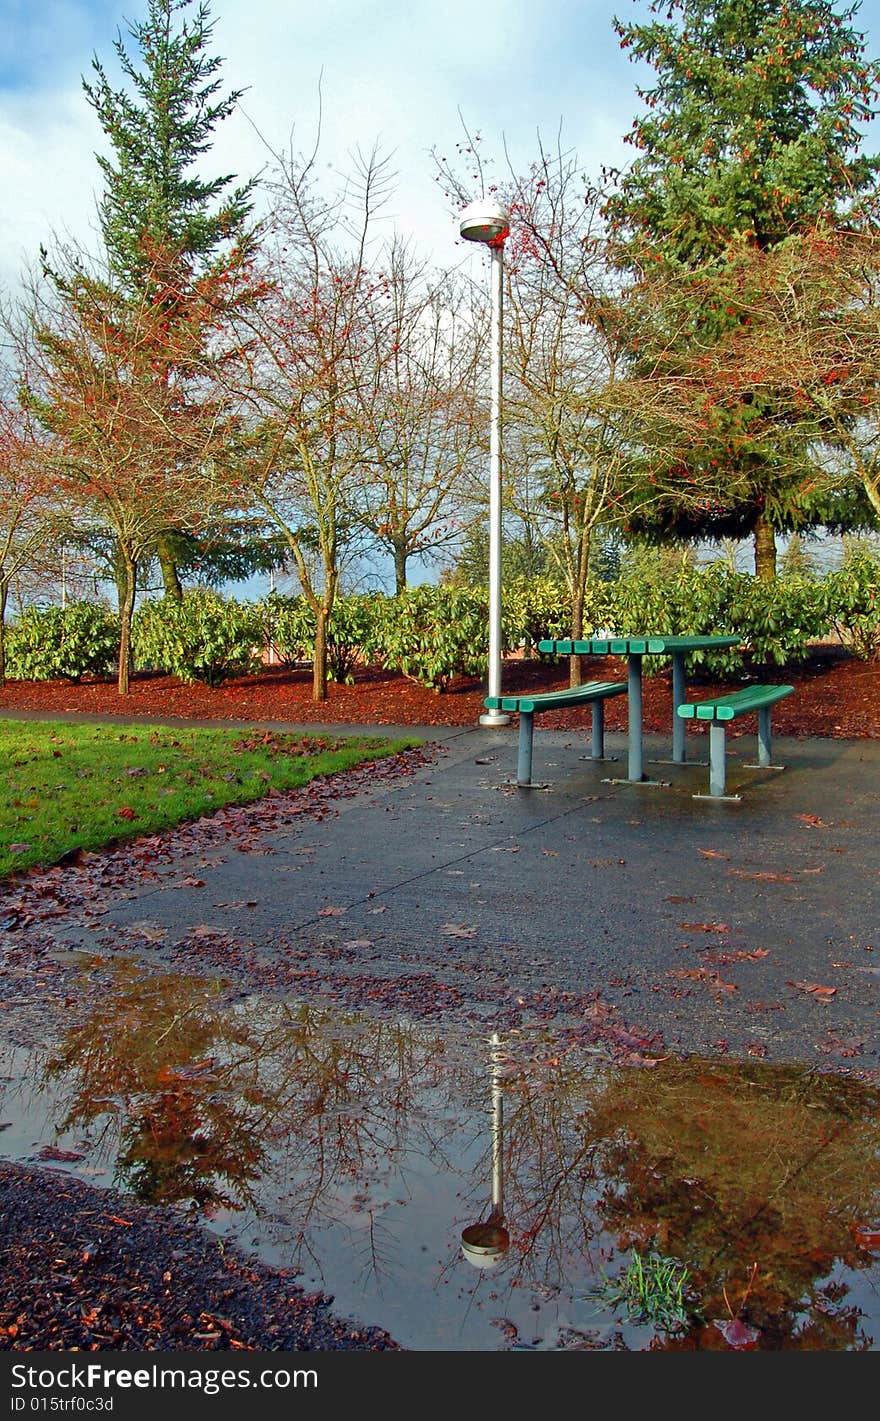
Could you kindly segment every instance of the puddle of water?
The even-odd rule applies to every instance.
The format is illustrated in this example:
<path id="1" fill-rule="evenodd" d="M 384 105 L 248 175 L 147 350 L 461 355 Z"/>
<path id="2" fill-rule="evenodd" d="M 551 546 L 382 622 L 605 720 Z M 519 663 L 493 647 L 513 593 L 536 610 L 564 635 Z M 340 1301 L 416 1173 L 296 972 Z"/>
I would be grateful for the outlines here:
<path id="1" fill-rule="evenodd" d="M 759 1349 L 876 1350 L 880 1339 L 880 1213 L 878 1089 L 863 1080 L 753 1062 L 667 1060 L 650 1067 L 615 1067 L 598 1055 L 535 1031 L 489 1039 L 254 997 L 230 1006 L 220 983 L 103 964 L 84 975 L 82 1013 L 50 1050 L 0 1052 L 0 1149 L 7 1158 L 38 1160 L 100 1184 L 114 1184 L 144 1201 L 196 1209 L 211 1228 L 249 1254 L 300 1273 L 300 1284 L 332 1294 L 336 1312 L 385 1327 L 405 1347 L 418 1349 L 581 1348 L 721 1348 L 748 1343 Z M 670 1320 L 676 1283 L 682 1283 L 681 1323 Z M 652 1276 L 667 1278 L 664 1292 L 650 1292 Z"/>

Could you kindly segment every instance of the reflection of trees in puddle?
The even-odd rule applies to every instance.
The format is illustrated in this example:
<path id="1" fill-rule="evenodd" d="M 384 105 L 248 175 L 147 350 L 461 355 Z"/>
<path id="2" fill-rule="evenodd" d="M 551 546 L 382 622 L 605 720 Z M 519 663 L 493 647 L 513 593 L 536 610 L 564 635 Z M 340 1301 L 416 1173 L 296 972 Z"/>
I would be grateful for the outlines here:
<path id="1" fill-rule="evenodd" d="M 360 1017 L 280 1002 L 234 1007 L 223 999 L 222 984 L 193 977 L 154 974 L 121 962 L 80 1023 L 70 1028 L 46 1066 L 46 1078 L 60 1084 L 62 1117 L 55 1123 L 58 1133 L 91 1126 L 98 1150 L 116 1159 L 116 1180 L 138 1197 L 152 1203 L 192 1203 L 205 1213 L 260 1207 L 256 1185 L 268 1171 L 285 1182 L 284 1206 L 293 1211 L 301 1237 L 309 1226 L 358 1206 L 357 1181 L 391 1172 L 404 1150 L 443 1168 L 443 1111 L 426 1109 L 426 1101 L 448 1092 L 452 1073 L 442 1042 L 395 1023 L 366 1024 Z"/>
<path id="2" fill-rule="evenodd" d="M 605 1231 L 618 1252 L 652 1250 L 686 1264 L 698 1285 L 703 1320 L 680 1345 L 725 1346 L 718 1324 L 739 1314 L 760 1332 L 760 1346 L 836 1349 L 870 1345 L 841 1269 L 876 1269 L 876 1258 L 859 1245 L 856 1228 L 877 1216 L 880 1198 L 876 1164 L 879 1140 L 877 1087 L 854 1079 L 768 1064 L 667 1060 L 650 1069 L 604 1069 L 588 1074 L 565 1058 L 542 1067 L 543 1078 L 511 1066 L 506 1084 L 507 1217 L 512 1223 L 512 1248 L 535 1274 L 537 1260 L 569 1259 Z"/>
<path id="3" fill-rule="evenodd" d="M 126 964 L 118 966 L 107 990 L 95 996 L 87 1019 L 69 1029 L 45 1068 L 48 1079 L 64 1076 L 63 1118 L 56 1123 L 58 1132 L 98 1125 L 97 1146 L 115 1157 L 117 1180 L 143 1201 L 158 1203 L 192 1202 L 203 1209 L 234 1204 L 258 1176 L 264 1152 L 250 1080 L 240 1079 L 240 1068 L 250 1053 L 249 1032 L 228 1009 L 220 1010 L 217 985 L 195 979 L 151 976 Z"/>
<path id="4" fill-rule="evenodd" d="M 603 1141 L 603 1219 L 626 1245 L 653 1241 L 660 1251 L 686 1261 L 700 1281 L 704 1314 L 710 1323 L 734 1314 L 755 1270 L 745 1309 L 749 1323 L 760 1330 L 762 1346 L 831 1349 L 863 1345 L 858 1311 L 847 1303 L 847 1284 L 828 1281 L 833 1268 L 876 1269 L 876 1260 L 858 1245 L 853 1229 L 876 1214 L 880 1201 L 876 1162 L 879 1141 L 877 1088 L 858 1080 L 757 1063 L 667 1061 L 647 1073 L 623 1074 L 590 1106 L 584 1124 Z"/>
<path id="5" fill-rule="evenodd" d="M 420 1028 L 279 1001 L 230 1006 L 218 985 L 195 978 L 155 974 L 123 963 L 97 994 L 87 1017 L 69 1029 L 46 1070 L 61 1092 L 59 1132 L 88 1126 L 103 1149 L 117 1158 L 117 1180 L 148 1202 L 192 1203 L 204 1211 L 251 1209 L 269 1229 L 279 1220 L 290 1264 L 313 1245 L 320 1226 L 347 1226 L 366 1255 L 362 1267 L 373 1273 L 405 1265 L 422 1243 L 413 1223 L 403 1245 L 382 1224 L 386 1208 L 405 1201 L 416 1176 L 438 1237 L 455 1240 L 481 1204 L 501 1205 L 499 1168 L 503 1157 L 504 1217 L 510 1244 L 491 1286 L 584 1297 L 598 1272 L 631 1249 L 657 1252 L 686 1264 L 699 1290 L 705 1323 L 677 1345 L 726 1346 L 714 1323 L 737 1313 L 760 1331 L 762 1347 L 854 1348 L 866 1344 L 849 1289 L 853 1273 L 875 1263 L 852 1231 L 877 1216 L 878 1092 L 863 1081 L 754 1062 L 664 1061 L 650 1069 L 614 1068 L 571 1050 L 557 1055 L 528 1032 L 503 1042 L 503 1143 L 492 1139 L 491 1121 L 500 1123 L 485 1040 L 474 1050 Z M 740 1303 L 756 1262 L 758 1268 L 745 1306 Z"/>

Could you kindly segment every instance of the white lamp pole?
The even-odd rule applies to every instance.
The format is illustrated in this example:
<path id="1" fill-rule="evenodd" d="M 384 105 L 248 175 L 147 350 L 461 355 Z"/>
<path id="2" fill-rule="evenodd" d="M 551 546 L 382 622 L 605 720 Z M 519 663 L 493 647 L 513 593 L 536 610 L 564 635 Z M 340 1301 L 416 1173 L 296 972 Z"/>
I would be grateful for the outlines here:
<path id="1" fill-rule="evenodd" d="M 503 255 L 503 243 L 509 233 L 509 218 L 505 209 L 495 201 L 482 199 L 468 205 L 460 215 L 460 235 L 467 240 L 488 244 L 491 252 L 490 378 L 491 388 L 489 493 L 489 611 L 488 696 L 501 696 L 501 446 Z M 480 715 L 479 723 L 484 726 L 501 726 L 509 723 L 509 715 L 493 710 Z"/>

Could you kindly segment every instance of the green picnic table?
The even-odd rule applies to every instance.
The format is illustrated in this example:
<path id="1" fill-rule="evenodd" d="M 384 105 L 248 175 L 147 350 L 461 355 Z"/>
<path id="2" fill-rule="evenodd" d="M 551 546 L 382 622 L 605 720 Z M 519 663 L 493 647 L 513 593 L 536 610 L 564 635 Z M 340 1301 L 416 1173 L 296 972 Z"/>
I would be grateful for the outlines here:
<path id="1" fill-rule="evenodd" d="M 572 639 L 548 639 L 539 642 L 538 649 L 543 653 L 565 655 L 624 656 L 627 662 L 628 716 L 628 756 L 627 777 L 630 782 L 645 782 L 643 754 L 642 662 L 645 655 L 664 655 L 672 658 L 672 759 L 676 764 L 686 761 L 685 721 L 676 714 L 677 707 L 685 701 L 685 657 L 691 652 L 708 649 L 726 649 L 740 645 L 741 637 L 724 635 L 665 635 L 641 634 L 634 635 Z"/>

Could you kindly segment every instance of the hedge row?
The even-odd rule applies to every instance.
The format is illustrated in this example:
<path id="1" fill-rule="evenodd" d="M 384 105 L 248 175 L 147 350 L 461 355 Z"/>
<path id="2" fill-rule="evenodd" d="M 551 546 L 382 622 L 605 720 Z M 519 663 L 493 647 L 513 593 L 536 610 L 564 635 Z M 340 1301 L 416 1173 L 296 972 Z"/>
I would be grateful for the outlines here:
<path id="1" fill-rule="evenodd" d="M 768 584 L 721 567 L 680 569 L 674 573 L 594 585 L 584 610 L 584 635 L 608 628 L 665 634 L 738 632 L 745 649 L 694 654 L 690 662 L 720 676 L 738 672 L 746 661 L 780 666 L 804 659 L 811 644 L 834 630 L 860 658 L 880 658 L 880 560 L 860 552 L 823 578 L 787 577 Z M 348 682 L 357 663 L 384 665 L 441 692 L 456 676 L 485 674 L 488 601 L 485 590 L 424 585 L 390 598 L 379 594 L 338 597 L 327 638 L 330 678 Z M 163 599 L 144 604 L 134 616 L 133 645 L 136 665 L 211 685 L 255 669 L 269 644 L 288 665 L 312 661 L 315 619 L 304 598 L 272 594 L 256 603 L 241 603 L 212 592 L 194 591 L 178 602 Z M 118 620 L 107 607 L 78 602 L 65 608 L 28 609 L 7 630 L 7 674 L 20 679 L 79 678 L 112 671 L 118 642 Z M 503 597 L 502 646 L 505 655 L 525 644 L 530 651 L 540 638 L 570 635 L 570 614 L 564 593 L 549 581 L 508 583 Z"/>

